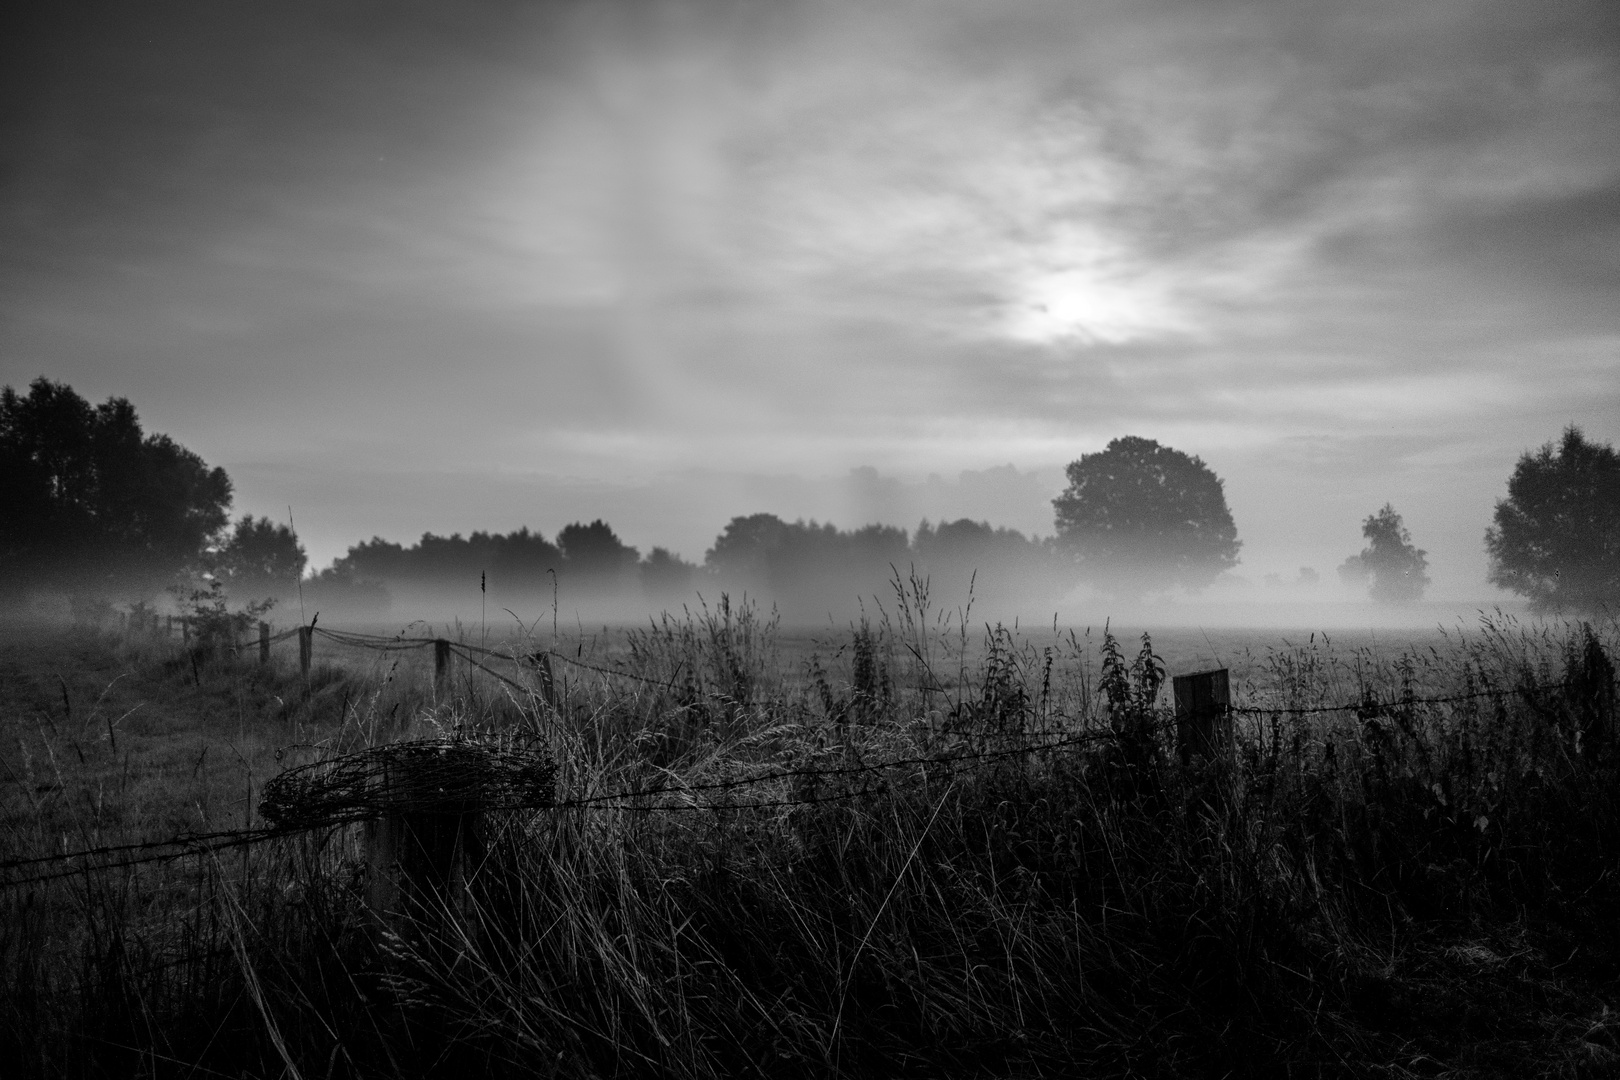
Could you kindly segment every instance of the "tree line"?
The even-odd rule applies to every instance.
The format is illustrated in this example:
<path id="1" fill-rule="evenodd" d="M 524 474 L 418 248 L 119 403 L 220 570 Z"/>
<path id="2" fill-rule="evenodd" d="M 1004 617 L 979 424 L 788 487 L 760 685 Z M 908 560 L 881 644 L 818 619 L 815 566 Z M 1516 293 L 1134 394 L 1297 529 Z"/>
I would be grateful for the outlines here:
<path id="1" fill-rule="evenodd" d="M 1054 533 L 1045 539 L 967 519 L 919 525 L 913 532 L 883 524 L 851 529 L 760 513 L 732 518 L 698 566 L 659 546 L 644 557 L 602 520 L 566 525 L 552 540 L 525 527 L 510 533 L 426 534 L 409 547 L 377 537 L 352 546 L 333 566 L 312 577 L 292 524 L 229 514 L 233 491 L 229 477 L 165 435 L 144 433 L 131 403 L 117 396 L 93 406 L 66 385 L 39 378 L 24 393 L 0 389 L 0 598 L 18 599 L 32 592 L 104 597 L 147 596 L 185 574 L 240 597 L 284 597 L 301 588 L 318 601 L 356 608 L 385 607 L 392 595 L 465 597 L 472 581 L 508 592 L 679 597 L 705 582 L 799 600 L 874 591 L 899 567 L 962 580 L 977 574 L 979 585 L 1007 599 L 1035 589 L 1043 595 L 1083 583 L 1121 599 L 1170 588 L 1201 589 L 1238 565 L 1241 546 L 1220 479 L 1201 459 L 1143 437 L 1125 436 L 1067 466 L 1067 487 L 1054 501 Z M 1558 440 L 1520 456 L 1484 538 L 1492 583 L 1525 597 L 1536 612 L 1587 611 L 1620 607 L 1620 455 L 1570 426 Z M 1341 579 L 1390 604 L 1417 600 L 1429 583 L 1427 553 L 1416 546 L 1399 513 L 1388 503 L 1361 523 L 1366 546 L 1338 567 Z"/>

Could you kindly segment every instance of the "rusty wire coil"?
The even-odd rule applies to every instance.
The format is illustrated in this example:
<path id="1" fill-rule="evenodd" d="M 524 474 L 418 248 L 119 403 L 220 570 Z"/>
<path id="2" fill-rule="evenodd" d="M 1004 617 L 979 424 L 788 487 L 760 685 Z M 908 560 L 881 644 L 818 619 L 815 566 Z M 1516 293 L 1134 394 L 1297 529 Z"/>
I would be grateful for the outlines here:
<path id="1" fill-rule="evenodd" d="M 417 813 L 461 813 L 502 809 L 543 808 L 555 803 L 557 766 L 547 755 L 527 748 L 465 740 L 447 739 L 385 744 L 290 769 L 264 783 L 260 811 L 266 820 L 282 828 L 310 828 L 370 819 L 385 815 Z"/>

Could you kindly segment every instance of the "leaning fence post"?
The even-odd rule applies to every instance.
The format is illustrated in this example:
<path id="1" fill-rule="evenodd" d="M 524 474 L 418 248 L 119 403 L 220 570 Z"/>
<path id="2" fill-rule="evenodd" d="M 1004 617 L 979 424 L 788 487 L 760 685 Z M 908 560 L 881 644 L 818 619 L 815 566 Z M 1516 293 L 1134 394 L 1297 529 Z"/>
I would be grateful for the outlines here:
<path id="1" fill-rule="evenodd" d="M 439 638 L 434 641 L 435 653 L 435 689 L 440 691 L 444 689 L 449 672 L 450 656 L 450 644 L 448 640 L 443 638 Z"/>
<path id="2" fill-rule="evenodd" d="M 312 641 L 313 625 L 307 625 L 298 627 L 299 656 L 301 676 L 307 681 L 310 671 L 312 659 Z"/>
<path id="3" fill-rule="evenodd" d="M 268 623 L 264 621 L 259 621 L 259 663 L 268 664 L 270 657 L 270 628 Z"/>
<path id="4" fill-rule="evenodd" d="M 1184 766 L 1196 755 L 1208 761 L 1224 761 L 1230 758 L 1233 734 L 1229 706 L 1229 684 L 1228 669 L 1215 670 L 1174 677 L 1173 682 L 1176 711 L 1178 756 Z"/>

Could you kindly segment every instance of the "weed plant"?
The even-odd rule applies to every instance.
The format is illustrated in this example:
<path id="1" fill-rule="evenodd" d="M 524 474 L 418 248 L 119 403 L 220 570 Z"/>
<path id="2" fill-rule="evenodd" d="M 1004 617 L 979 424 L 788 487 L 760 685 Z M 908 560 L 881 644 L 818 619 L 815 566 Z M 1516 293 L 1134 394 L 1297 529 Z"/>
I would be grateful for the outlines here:
<path id="1" fill-rule="evenodd" d="M 1264 655 L 1235 690 L 1235 738 L 1228 754 L 1179 762 L 1164 670 L 1150 643 L 1054 634 L 1047 642 L 930 610 L 925 585 L 914 580 L 796 671 L 782 670 L 771 618 L 730 602 L 650 623 L 613 663 L 555 666 L 528 694 L 484 677 L 443 694 L 397 670 L 298 677 L 215 660 L 218 681 L 249 684 L 300 762 L 407 737 L 518 741 L 558 762 L 558 807 L 488 813 L 450 892 L 423 892 L 403 917 L 369 910 L 363 828 L 339 828 L 226 853 L 5 889 L 3 1056 L 40 1075 L 114 1075 L 1001 1076 L 1606 1076 L 1620 1068 L 1620 892 L 1620 739 L 1615 716 L 1615 625 L 1522 625 L 1500 614 L 1428 651 L 1386 658 L 1317 641 Z M 174 656 L 151 655 L 140 670 L 185 682 Z"/>

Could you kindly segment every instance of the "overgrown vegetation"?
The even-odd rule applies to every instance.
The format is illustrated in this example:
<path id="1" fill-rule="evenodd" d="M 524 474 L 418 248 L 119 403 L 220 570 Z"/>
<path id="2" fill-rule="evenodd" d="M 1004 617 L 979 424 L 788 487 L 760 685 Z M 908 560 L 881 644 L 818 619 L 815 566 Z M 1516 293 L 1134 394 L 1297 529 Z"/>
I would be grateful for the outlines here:
<path id="1" fill-rule="evenodd" d="M 928 609 L 925 586 L 915 582 L 796 670 L 782 660 L 771 619 L 728 603 L 650 625 L 591 669 L 560 662 L 531 695 L 479 675 L 440 695 L 408 665 L 299 677 L 218 654 L 196 670 L 170 646 L 80 643 L 86 655 L 122 651 L 145 694 L 248 695 L 259 745 L 289 765 L 404 736 L 518 740 L 557 761 L 559 808 L 491 816 L 453 897 L 428 897 L 415 920 L 384 924 L 367 908 L 363 829 L 347 828 L 222 854 L 4 889 L 1 1058 L 49 1075 L 392 1075 L 729 1076 L 733 1075 L 1602 1076 L 1620 1067 L 1620 733 L 1615 730 L 1615 625 L 1523 625 L 1500 616 L 1421 655 L 1337 651 L 1323 639 L 1268 654 L 1235 686 L 1237 741 L 1229 759 L 1180 765 L 1154 646 L 1065 634 L 1043 642 L 993 627 L 982 637 Z M 6 801 L 12 851 L 56 851 L 92 779 L 108 794 L 111 771 L 90 772 L 84 792 Z"/>

